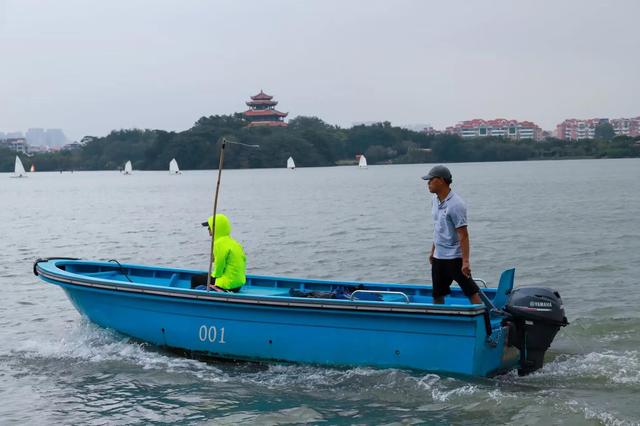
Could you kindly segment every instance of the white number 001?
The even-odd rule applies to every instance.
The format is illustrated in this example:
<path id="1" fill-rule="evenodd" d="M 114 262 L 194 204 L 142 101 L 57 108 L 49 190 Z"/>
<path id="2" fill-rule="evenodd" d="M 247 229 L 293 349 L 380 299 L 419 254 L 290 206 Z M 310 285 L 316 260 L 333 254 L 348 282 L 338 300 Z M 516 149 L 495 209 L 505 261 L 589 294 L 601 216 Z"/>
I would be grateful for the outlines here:
<path id="1" fill-rule="evenodd" d="M 214 326 L 210 326 L 202 325 L 199 329 L 199 339 L 203 342 L 208 341 L 212 343 L 217 343 L 222 344 L 226 343 L 224 339 L 224 331 L 225 331 L 224 327 L 220 328 L 218 334 L 218 329 Z"/>

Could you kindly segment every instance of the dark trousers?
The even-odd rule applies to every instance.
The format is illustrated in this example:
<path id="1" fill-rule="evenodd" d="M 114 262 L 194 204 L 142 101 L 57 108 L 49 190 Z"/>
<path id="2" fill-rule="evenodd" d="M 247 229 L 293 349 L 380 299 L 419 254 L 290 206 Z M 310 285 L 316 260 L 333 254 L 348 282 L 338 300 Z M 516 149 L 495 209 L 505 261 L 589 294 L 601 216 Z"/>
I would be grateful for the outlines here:
<path id="1" fill-rule="evenodd" d="M 207 284 L 208 274 L 199 274 L 197 275 L 192 275 L 191 280 L 191 288 L 193 289 L 201 285 L 206 286 Z M 213 276 L 211 279 L 211 285 L 215 284 L 215 279 Z"/>
<path id="2" fill-rule="evenodd" d="M 191 288 L 194 289 L 198 287 L 202 286 L 202 289 L 206 290 L 207 280 L 208 274 L 198 274 L 191 277 Z M 222 289 L 223 290 L 236 293 L 240 290 L 240 287 L 228 290 Z M 211 285 L 215 285 L 215 277 L 211 277 Z"/>
<path id="3" fill-rule="evenodd" d="M 463 275 L 461 270 L 462 266 L 462 258 L 452 259 L 441 259 L 433 258 L 432 271 L 433 295 L 434 299 L 445 296 L 451 293 L 450 287 L 453 281 L 457 282 L 466 296 L 469 297 L 479 292 L 479 288 L 475 282 L 471 277 L 467 277 Z"/>

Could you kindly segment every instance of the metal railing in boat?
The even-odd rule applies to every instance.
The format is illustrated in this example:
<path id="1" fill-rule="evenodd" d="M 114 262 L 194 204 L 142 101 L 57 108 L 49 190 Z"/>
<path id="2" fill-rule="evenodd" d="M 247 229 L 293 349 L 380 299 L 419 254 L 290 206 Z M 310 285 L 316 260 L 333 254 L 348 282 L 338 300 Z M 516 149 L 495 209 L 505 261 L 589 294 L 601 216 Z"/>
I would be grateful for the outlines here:
<path id="1" fill-rule="evenodd" d="M 401 296 L 405 298 L 406 303 L 410 303 L 409 297 L 403 292 L 395 291 L 389 291 L 369 290 L 356 290 L 351 294 L 350 299 L 352 301 L 354 300 L 354 296 L 359 293 L 375 294 L 382 295 L 388 294 L 389 295 L 394 295 Z"/>
<path id="2" fill-rule="evenodd" d="M 404 292 L 396 291 L 371 290 L 356 290 L 351 294 L 350 299 L 352 301 L 354 300 L 354 296 L 359 293 L 375 294 L 382 295 L 388 294 L 389 295 L 393 295 L 402 296 L 405 300 L 406 303 L 410 303 L 410 299 Z M 482 291 L 481 293 L 485 301 L 486 305 L 488 300 L 488 308 L 494 307 L 492 308 L 496 309 L 487 297 Z M 488 288 L 486 281 L 484 279 L 474 278 L 475 282 L 481 282 L 484 288 Z"/>

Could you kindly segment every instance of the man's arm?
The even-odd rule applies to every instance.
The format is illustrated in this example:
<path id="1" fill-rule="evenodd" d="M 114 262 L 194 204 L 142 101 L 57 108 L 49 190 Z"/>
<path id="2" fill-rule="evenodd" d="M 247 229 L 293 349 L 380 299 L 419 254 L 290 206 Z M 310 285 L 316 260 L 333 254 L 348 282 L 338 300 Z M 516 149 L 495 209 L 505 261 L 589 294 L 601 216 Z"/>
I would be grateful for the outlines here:
<path id="1" fill-rule="evenodd" d="M 212 272 L 213 276 L 218 278 L 222 276 L 226 268 L 227 259 L 229 252 L 229 248 L 225 241 L 221 238 L 215 246 L 214 249 L 214 258 L 215 256 L 214 268 Z"/>
<path id="2" fill-rule="evenodd" d="M 431 265 L 433 262 L 433 258 L 435 250 L 435 245 L 433 242 L 432 245 L 430 253 L 428 257 L 428 260 Z"/>
<path id="3" fill-rule="evenodd" d="M 469 236 L 467 226 L 463 226 L 456 229 L 460 243 L 462 254 L 462 266 L 461 270 L 463 274 L 467 277 L 471 276 L 470 261 L 470 249 Z"/>

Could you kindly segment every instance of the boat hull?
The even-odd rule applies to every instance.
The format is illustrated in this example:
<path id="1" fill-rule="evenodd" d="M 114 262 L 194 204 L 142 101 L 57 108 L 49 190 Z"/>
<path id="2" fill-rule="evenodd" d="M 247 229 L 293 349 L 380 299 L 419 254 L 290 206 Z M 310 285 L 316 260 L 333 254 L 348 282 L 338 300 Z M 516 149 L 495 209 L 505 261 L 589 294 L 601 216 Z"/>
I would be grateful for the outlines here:
<path id="1" fill-rule="evenodd" d="M 288 303 L 279 305 L 271 299 L 262 301 L 258 297 L 251 303 L 229 303 L 234 296 L 226 295 L 216 300 L 216 294 L 207 293 L 207 298 L 192 295 L 197 291 L 185 291 L 190 297 L 133 288 L 110 287 L 101 283 L 98 287 L 41 273 L 42 280 L 61 286 L 79 312 L 98 325 L 159 346 L 179 349 L 214 357 L 253 360 L 274 360 L 334 366 L 361 366 L 405 368 L 444 373 L 478 376 L 489 376 L 514 367 L 518 360 L 518 352 L 506 344 L 507 329 L 493 323 L 491 336 L 487 336 L 485 317 L 482 313 L 448 313 L 405 312 L 383 308 L 375 309 L 374 303 L 363 305 L 363 309 L 352 309 L 351 304 L 339 308 L 327 303 Z"/>

